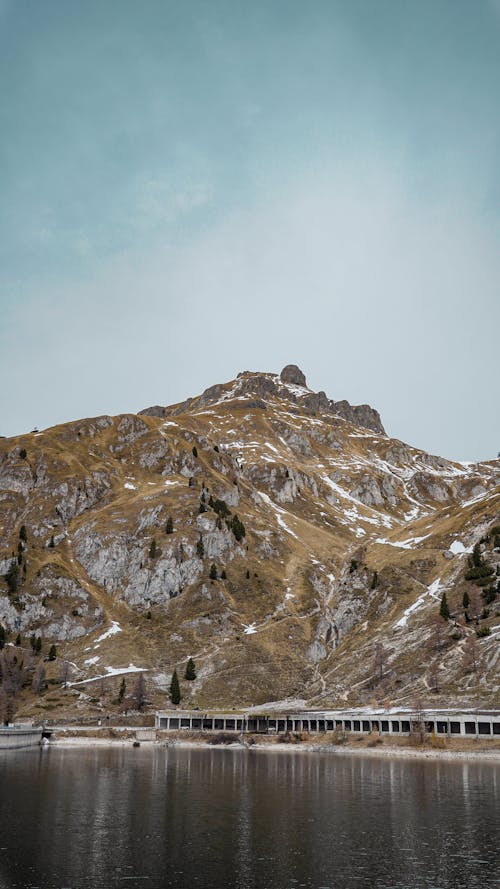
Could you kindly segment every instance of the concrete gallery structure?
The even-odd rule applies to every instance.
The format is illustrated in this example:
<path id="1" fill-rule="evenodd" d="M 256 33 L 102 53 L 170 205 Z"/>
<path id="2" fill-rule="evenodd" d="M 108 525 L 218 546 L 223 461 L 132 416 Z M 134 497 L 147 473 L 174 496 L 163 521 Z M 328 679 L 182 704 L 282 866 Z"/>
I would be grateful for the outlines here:
<path id="1" fill-rule="evenodd" d="M 422 731 L 440 736 L 479 738 L 500 738 L 500 711 L 482 711 L 458 712 L 447 710 L 402 710 L 303 711 L 283 712 L 172 710 L 157 711 L 155 718 L 155 727 L 160 730 L 215 731 L 270 734 L 288 732 L 324 733 L 337 731 L 348 734 L 368 734 L 374 732 L 384 735 L 403 736 Z"/>

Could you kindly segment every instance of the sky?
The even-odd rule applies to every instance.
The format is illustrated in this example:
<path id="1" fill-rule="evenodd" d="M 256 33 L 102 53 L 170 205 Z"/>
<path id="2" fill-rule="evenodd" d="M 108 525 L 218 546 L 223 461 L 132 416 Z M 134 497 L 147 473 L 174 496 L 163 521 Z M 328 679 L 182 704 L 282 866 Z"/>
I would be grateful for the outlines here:
<path id="1" fill-rule="evenodd" d="M 0 434 L 8 436 L 82 417 L 136 411 L 153 404 L 172 404 L 247 370 L 276 371 L 290 362 L 301 366 L 312 389 L 378 408 L 388 434 L 439 455 L 462 460 L 494 459 L 500 450 L 500 412 L 498 408 L 500 305 L 500 0 L 254 0 L 250 3 L 196 0 L 0 0 Z"/>

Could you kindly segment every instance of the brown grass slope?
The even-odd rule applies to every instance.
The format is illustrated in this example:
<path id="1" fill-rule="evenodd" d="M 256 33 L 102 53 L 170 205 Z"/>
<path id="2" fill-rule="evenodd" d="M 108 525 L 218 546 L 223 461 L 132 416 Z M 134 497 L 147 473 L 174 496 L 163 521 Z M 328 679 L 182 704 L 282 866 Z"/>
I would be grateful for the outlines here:
<path id="1" fill-rule="evenodd" d="M 31 633 L 43 637 L 42 654 L 55 643 L 59 657 L 46 668 L 56 687 L 63 662 L 70 662 L 74 685 L 52 701 L 55 712 L 70 706 L 97 713 L 116 699 L 119 671 L 144 668 L 151 704 L 164 704 L 173 668 L 180 670 L 183 704 L 191 706 L 240 706 L 287 699 L 328 707 L 376 702 L 411 703 L 418 697 L 438 706 L 498 705 L 500 609 L 496 574 L 492 574 L 487 604 L 483 588 L 465 577 L 472 547 L 480 541 L 481 560 L 496 573 L 500 555 L 492 528 L 500 523 L 499 461 L 466 466 L 434 457 L 384 435 L 367 409 L 346 408 L 344 413 L 370 425 L 356 425 L 332 411 L 331 403 L 304 387 L 271 374 L 245 374 L 184 404 L 143 414 L 89 419 L 0 441 L 0 617 L 9 644 L 21 635 L 21 651 L 26 653 Z M 25 690 L 22 702 L 27 713 L 45 706 L 44 697 Z M 198 674 L 194 683 L 181 680 L 187 657 L 194 657 Z M 451 613 L 450 621 L 438 617 L 443 591 Z M 19 570 L 16 583 L 4 580 L 14 562 Z M 234 515 L 244 524 L 245 535 L 235 532 Z M 468 609 L 463 608 L 464 591 L 470 596 Z"/>

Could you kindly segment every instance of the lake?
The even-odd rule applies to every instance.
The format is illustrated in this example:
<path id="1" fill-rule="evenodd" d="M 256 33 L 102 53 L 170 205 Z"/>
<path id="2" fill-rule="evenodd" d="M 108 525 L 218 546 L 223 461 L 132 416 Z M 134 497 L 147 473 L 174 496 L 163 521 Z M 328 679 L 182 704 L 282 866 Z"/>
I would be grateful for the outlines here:
<path id="1" fill-rule="evenodd" d="M 98 889 L 102 887 L 181 887 L 187 889 L 351 889 L 362 887 L 377 889 L 466 889 L 500 887 L 500 768 L 496 764 L 426 761 L 295 752 L 265 752 L 252 750 L 141 748 L 58 748 L 3 752 L 0 756 L 0 884 L 3 889 Z"/>

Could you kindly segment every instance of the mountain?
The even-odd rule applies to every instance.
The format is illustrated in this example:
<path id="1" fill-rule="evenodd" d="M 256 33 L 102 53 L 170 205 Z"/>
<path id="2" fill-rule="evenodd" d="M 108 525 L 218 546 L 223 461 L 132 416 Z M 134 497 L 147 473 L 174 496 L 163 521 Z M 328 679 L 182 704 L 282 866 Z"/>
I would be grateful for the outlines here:
<path id="1" fill-rule="evenodd" d="M 87 419 L 0 441 L 0 620 L 8 643 L 19 637 L 26 661 L 31 634 L 42 637 L 42 654 L 55 644 L 58 656 L 45 667 L 58 691 L 51 701 L 22 692 L 25 711 L 80 708 L 90 713 L 110 704 L 119 681 L 87 682 L 96 677 L 145 670 L 150 703 L 164 706 L 173 668 L 178 667 L 185 706 L 238 706 L 285 700 L 327 707 L 379 702 L 406 704 L 421 698 L 438 706 L 499 704 L 500 461 L 462 464 L 436 457 L 386 436 L 378 412 L 367 405 L 354 406 L 311 391 L 302 372 L 292 364 L 279 374 L 246 372 L 178 405 L 149 407 L 137 414 Z M 74 685 L 62 691 L 57 682 L 62 663 L 70 664 Z M 189 655 L 195 660 L 197 678 L 189 683 L 181 678 Z M 443 606 L 451 618 L 439 617 Z"/>

